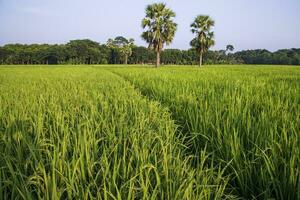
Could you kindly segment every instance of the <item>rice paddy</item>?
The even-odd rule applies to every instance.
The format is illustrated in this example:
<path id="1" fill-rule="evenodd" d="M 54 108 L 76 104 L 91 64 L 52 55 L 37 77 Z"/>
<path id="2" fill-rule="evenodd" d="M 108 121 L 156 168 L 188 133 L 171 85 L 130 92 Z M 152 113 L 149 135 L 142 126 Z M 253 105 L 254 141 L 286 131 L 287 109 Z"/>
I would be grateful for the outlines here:
<path id="1" fill-rule="evenodd" d="M 188 66 L 182 67 L 164 67 L 157 69 L 148 67 L 76 66 L 57 66 L 53 67 L 37 66 L 1 66 L 0 74 L 0 199 L 300 199 L 300 68 L 284 66 L 213 66 L 201 68 Z"/>

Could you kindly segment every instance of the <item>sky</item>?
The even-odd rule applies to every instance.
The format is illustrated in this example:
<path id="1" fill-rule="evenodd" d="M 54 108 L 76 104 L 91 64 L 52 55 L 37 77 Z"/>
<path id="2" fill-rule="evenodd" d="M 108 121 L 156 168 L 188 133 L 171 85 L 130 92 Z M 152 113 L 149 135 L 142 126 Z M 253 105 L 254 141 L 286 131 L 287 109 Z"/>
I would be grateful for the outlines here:
<path id="1" fill-rule="evenodd" d="M 174 39 L 172 44 L 166 48 L 173 48 L 186 49 L 190 48 L 189 43 L 193 36 L 190 30 L 190 25 L 196 16 L 202 14 L 211 16 L 215 21 L 215 26 L 214 28 L 216 44 L 212 49 L 224 49 L 227 44 L 233 44 L 236 50 L 259 49 L 267 49 L 271 51 L 287 48 L 300 48 L 300 0 L 167 0 L 163 1 L 143 0 L 0 0 L 0 46 L 10 43 L 23 43 L 27 44 L 36 43 L 46 43 L 55 44 L 66 43 L 70 40 L 77 39 L 90 39 L 98 42 L 102 44 L 107 42 L 108 38 L 113 38 L 120 35 L 126 37 L 135 39 L 136 44 L 147 46 L 140 36 L 142 32 L 141 21 L 145 14 L 145 9 L 148 4 L 159 2 L 165 2 L 176 14 L 175 22 L 179 25 Z"/>

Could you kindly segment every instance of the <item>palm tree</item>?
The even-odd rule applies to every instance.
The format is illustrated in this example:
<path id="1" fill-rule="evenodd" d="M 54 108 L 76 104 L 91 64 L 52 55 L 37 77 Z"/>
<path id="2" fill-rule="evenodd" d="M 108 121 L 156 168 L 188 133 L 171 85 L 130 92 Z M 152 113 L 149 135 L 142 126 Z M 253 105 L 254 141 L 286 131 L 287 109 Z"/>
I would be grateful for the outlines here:
<path id="1" fill-rule="evenodd" d="M 226 54 L 229 50 L 230 52 L 234 51 L 234 46 L 229 44 L 229 45 L 226 46 Z"/>
<path id="2" fill-rule="evenodd" d="M 120 53 L 124 61 L 124 64 L 127 64 L 128 62 L 128 57 L 132 55 L 132 49 L 134 46 L 134 39 L 127 39 L 122 36 L 119 36 L 114 39 L 109 39 L 107 42 L 107 46 L 113 51 Z M 115 61 L 114 61 L 116 64 L 116 56 L 114 56 Z"/>
<path id="3" fill-rule="evenodd" d="M 146 16 L 142 21 L 142 25 L 143 29 L 147 28 L 147 30 L 146 31 L 142 33 L 142 37 L 148 44 L 149 42 L 149 48 L 154 50 L 155 51 L 157 56 L 156 63 L 157 68 L 160 64 L 160 54 L 163 48 L 164 44 L 169 45 L 172 41 L 174 37 L 177 28 L 177 24 L 173 21 L 174 16 L 175 18 L 175 13 L 170 9 L 166 7 L 166 4 L 162 3 L 155 3 L 146 7 Z"/>
<path id="4" fill-rule="evenodd" d="M 130 40 L 126 40 L 126 41 L 120 49 L 121 54 L 124 58 L 124 64 L 126 64 L 127 66 L 128 62 L 128 57 L 132 55 L 132 49 L 134 46 L 134 39 L 128 39 Z"/>
<path id="5" fill-rule="evenodd" d="M 196 49 L 196 50 L 199 55 L 199 64 L 200 68 L 202 66 L 202 62 L 203 54 L 208 51 L 210 47 L 211 47 L 215 44 L 214 37 L 214 32 L 211 31 L 211 29 L 214 25 L 214 21 L 208 16 L 200 15 L 196 17 L 194 21 L 191 25 L 191 31 L 196 34 L 196 36 L 190 43 L 191 46 Z"/>

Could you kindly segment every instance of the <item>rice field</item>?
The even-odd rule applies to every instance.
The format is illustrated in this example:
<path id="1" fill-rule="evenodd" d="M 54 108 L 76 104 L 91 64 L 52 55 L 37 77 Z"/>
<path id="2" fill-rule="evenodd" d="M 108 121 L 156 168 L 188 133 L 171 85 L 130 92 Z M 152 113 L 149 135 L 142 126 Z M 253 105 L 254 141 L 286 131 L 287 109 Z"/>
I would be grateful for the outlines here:
<path id="1" fill-rule="evenodd" d="M 0 199 L 167 199 L 300 199 L 300 68 L 285 66 L 212 66 L 201 68 L 188 66 L 180 67 L 164 67 L 156 69 L 150 67 L 134 66 L 129 67 L 107 66 L 1 66 L 0 70 Z"/>

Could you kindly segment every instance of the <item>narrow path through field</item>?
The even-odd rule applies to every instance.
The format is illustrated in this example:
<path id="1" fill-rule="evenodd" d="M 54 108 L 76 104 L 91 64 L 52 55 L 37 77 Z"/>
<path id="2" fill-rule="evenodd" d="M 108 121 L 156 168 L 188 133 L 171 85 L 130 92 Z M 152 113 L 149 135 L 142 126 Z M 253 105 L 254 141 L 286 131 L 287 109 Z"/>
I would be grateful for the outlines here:
<path id="1" fill-rule="evenodd" d="M 161 102 L 154 98 L 150 98 L 152 97 L 144 93 L 143 92 L 140 88 L 139 88 L 129 79 L 121 74 L 109 69 L 104 69 L 107 71 L 117 76 L 122 79 L 134 88 L 134 90 L 138 92 L 143 98 L 147 99 L 147 101 L 158 103 L 161 107 L 168 111 L 168 112 L 170 116 L 174 122 L 174 123 L 177 127 L 180 126 L 182 125 L 175 122 L 178 120 L 172 118 L 172 114 L 168 106 L 167 106 Z M 175 130 L 179 133 L 181 133 L 182 132 L 178 129 Z"/>
<path id="2" fill-rule="evenodd" d="M 204 152 L 199 152 L 196 154 L 190 149 L 189 145 L 186 145 L 191 143 L 193 138 L 192 134 L 190 133 L 188 129 L 184 128 L 186 125 L 184 124 L 186 120 L 181 120 L 176 117 L 177 115 L 172 110 L 169 106 L 167 102 L 163 102 L 159 100 L 159 99 L 152 96 L 148 93 L 143 91 L 142 88 L 138 87 L 134 82 L 125 76 L 121 73 L 118 73 L 117 70 L 107 69 L 106 70 L 122 79 L 132 86 L 142 97 L 146 99 L 150 102 L 154 102 L 159 104 L 162 108 L 168 112 L 170 117 L 174 123 L 176 129 L 175 131 L 177 139 L 181 141 L 183 149 L 182 150 L 185 158 L 186 157 L 192 158 L 191 161 L 191 167 L 199 165 L 199 161 L 197 158 L 201 156 L 200 154 Z"/>

